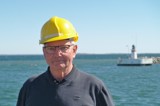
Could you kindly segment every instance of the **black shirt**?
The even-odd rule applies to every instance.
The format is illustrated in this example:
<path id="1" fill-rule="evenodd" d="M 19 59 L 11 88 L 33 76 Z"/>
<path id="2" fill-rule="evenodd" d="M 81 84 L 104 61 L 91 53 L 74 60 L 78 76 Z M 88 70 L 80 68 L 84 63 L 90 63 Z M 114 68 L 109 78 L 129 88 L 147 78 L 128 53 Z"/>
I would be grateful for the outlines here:
<path id="1" fill-rule="evenodd" d="M 17 106 L 114 106 L 112 99 L 103 82 L 95 77 L 86 73 L 79 71 L 74 67 L 73 68 L 69 75 L 68 75 L 61 81 L 60 82 L 55 80 L 53 76 L 51 74 L 49 69 L 49 67 L 47 71 L 36 77 L 33 77 L 27 80 L 24 84 L 20 91 L 17 103 Z"/>

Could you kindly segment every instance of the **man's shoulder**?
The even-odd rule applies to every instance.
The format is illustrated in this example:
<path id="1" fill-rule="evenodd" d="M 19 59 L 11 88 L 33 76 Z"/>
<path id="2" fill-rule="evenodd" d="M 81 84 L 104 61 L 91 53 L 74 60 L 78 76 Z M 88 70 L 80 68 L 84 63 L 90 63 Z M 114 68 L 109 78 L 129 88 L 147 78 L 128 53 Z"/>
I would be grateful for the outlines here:
<path id="1" fill-rule="evenodd" d="M 33 76 L 29 78 L 25 81 L 24 86 L 29 86 L 34 83 L 36 83 L 44 79 L 46 75 L 46 72 L 45 72 L 43 73 L 42 73 L 38 75 Z"/>
<path id="2" fill-rule="evenodd" d="M 87 83 L 88 83 L 99 86 L 103 86 L 104 84 L 102 80 L 98 77 L 93 74 L 82 71 L 79 71 L 79 79 L 83 80 Z"/>

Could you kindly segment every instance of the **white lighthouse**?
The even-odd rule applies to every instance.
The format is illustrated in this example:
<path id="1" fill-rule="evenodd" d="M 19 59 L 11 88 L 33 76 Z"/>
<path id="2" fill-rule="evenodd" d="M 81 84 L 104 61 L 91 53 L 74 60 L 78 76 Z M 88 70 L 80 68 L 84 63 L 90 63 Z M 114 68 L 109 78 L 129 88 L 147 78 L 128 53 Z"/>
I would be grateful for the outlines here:
<path id="1" fill-rule="evenodd" d="M 122 59 L 120 59 L 122 58 L 118 59 L 118 61 L 117 65 L 120 66 L 144 66 L 145 65 L 146 66 L 154 64 L 153 63 L 153 59 L 151 58 L 144 57 L 138 58 L 137 53 L 135 46 L 136 45 L 132 45 L 131 53 L 131 57 Z"/>
<path id="2" fill-rule="evenodd" d="M 136 45 L 132 45 L 131 54 L 131 58 L 133 59 L 137 59 L 137 52 L 135 46 Z"/>

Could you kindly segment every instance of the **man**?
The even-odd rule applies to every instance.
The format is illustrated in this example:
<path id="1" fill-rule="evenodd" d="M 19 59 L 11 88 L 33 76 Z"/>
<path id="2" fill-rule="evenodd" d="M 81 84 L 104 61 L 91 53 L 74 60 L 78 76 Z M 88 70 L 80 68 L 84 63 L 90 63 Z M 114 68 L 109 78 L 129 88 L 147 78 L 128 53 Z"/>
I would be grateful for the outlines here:
<path id="1" fill-rule="evenodd" d="M 45 23 L 42 28 L 41 33 L 41 37 L 40 44 L 43 44 L 43 51 L 45 59 L 48 65 L 48 67 L 47 71 L 36 77 L 33 77 L 27 80 L 24 84 L 20 91 L 17 103 L 17 106 L 114 106 L 112 99 L 109 93 L 105 87 L 102 81 L 93 76 L 86 73 L 80 71 L 74 66 L 72 62 L 76 55 L 77 50 L 77 46 L 76 43 L 78 40 L 78 35 L 73 26 L 70 22 L 63 18 L 57 17 L 53 17 Z"/>

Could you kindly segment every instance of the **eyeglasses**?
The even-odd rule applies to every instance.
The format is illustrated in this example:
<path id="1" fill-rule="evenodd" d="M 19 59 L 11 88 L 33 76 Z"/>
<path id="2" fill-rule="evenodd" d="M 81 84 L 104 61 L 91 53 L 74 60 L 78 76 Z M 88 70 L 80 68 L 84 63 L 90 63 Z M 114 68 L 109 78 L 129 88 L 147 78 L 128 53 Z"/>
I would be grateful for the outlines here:
<path id="1" fill-rule="evenodd" d="M 58 50 L 62 52 L 63 53 L 69 52 L 68 51 L 68 50 L 71 46 L 75 46 L 73 44 L 72 45 L 68 45 L 54 46 L 46 46 L 42 47 L 45 48 L 46 52 L 49 53 L 55 53 L 58 47 Z"/>

